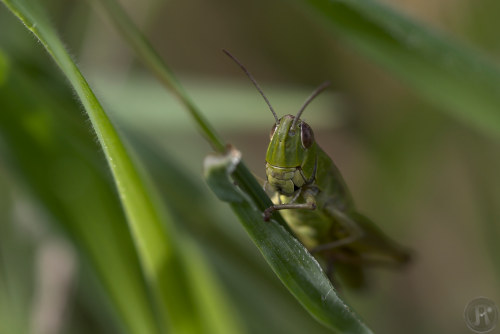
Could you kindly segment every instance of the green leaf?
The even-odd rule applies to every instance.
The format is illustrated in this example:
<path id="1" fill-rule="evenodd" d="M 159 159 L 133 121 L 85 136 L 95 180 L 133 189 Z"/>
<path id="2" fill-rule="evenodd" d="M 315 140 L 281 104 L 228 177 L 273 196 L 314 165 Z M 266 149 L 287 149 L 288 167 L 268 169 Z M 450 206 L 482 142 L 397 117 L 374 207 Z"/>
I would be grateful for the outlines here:
<path id="1" fill-rule="evenodd" d="M 16 57 L 11 57 L 9 72 L 4 84 L 0 86 L 0 135 L 2 142 L 1 158 L 34 194 L 39 202 L 75 241 L 79 249 L 94 267 L 115 306 L 120 317 L 130 333 L 159 333 L 154 310 L 151 305 L 148 289 L 143 277 L 133 241 L 128 230 L 123 211 L 101 155 L 96 154 L 99 149 L 82 113 L 71 98 L 71 92 L 60 86 L 57 80 L 44 74 L 39 68 L 36 73 L 28 72 L 15 62 Z"/>
<path id="2" fill-rule="evenodd" d="M 236 150 L 230 150 L 227 156 L 209 158 L 205 166 L 207 182 L 221 199 L 231 201 L 231 206 L 253 240 L 277 275 L 289 290 L 314 317 L 329 328 L 347 333 L 371 333 L 370 329 L 363 324 L 358 317 L 337 295 L 331 283 L 315 260 L 297 239 L 292 236 L 289 228 L 282 218 L 277 214 L 279 224 L 274 223 L 268 224 L 264 222 L 261 212 L 272 203 L 243 163 L 239 163 L 240 158 Z M 203 117 L 161 58 L 134 25 L 120 6 L 113 0 L 101 0 L 100 2 L 118 29 L 131 44 L 146 65 L 157 75 L 161 82 L 177 96 L 191 115 L 200 132 L 217 152 L 223 152 L 224 146 L 213 128 Z M 240 189 L 235 188 L 228 176 L 231 172 Z"/>
<path id="3" fill-rule="evenodd" d="M 326 326 L 341 333 L 371 333 L 371 331 L 338 295 L 318 263 L 298 240 L 293 237 L 287 225 L 279 215 L 269 222 L 264 222 L 262 214 L 263 210 L 272 204 L 260 186 L 246 168 L 240 161 L 241 155 L 235 148 L 228 150 L 227 155 L 209 155 L 205 161 L 205 176 L 210 187 L 222 201 L 228 201 L 249 234 L 273 270 L 296 298 L 315 318 Z M 232 177 L 238 181 L 239 188 L 235 186 Z"/>
<path id="4" fill-rule="evenodd" d="M 302 2 L 310 6 L 318 16 L 323 18 L 325 23 L 332 28 L 334 33 L 356 48 L 360 52 L 381 65 L 406 82 L 418 92 L 446 110 L 449 114 L 490 135 L 498 136 L 500 132 L 500 113 L 498 107 L 500 103 L 500 69 L 489 60 L 481 56 L 479 52 L 466 48 L 445 35 L 429 29 L 400 13 L 384 5 L 372 0 L 303 0 Z"/>
<path id="5" fill-rule="evenodd" d="M 129 247 L 126 228 L 117 222 L 111 223 L 106 222 L 106 210 L 88 210 L 83 206 L 73 205 L 70 213 L 62 213 L 62 220 L 70 214 L 76 234 L 96 266 L 130 331 L 134 333 L 159 333 L 168 329 L 173 332 L 192 333 L 226 333 L 243 332 L 234 321 L 213 314 L 225 311 L 226 303 L 207 268 L 202 266 L 203 260 L 201 256 L 181 233 L 175 230 L 167 211 L 161 210 L 152 188 L 148 187 L 128 153 L 120 137 L 84 78 L 65 49 L 57 34 L 36 2 L 16 0 L 2 1 L 40 41 L 66 76 L 86 110 L 112 173 L 135 245 L 135 249 Z M 47 154 L 49 167 L 58 161 L 51 150 L 53 134 L 49 125 L 54 125 L 50 110 L 43 109 L 41 113 L 31 114 L 26 124 L 21 124 L 25 120 L 14 117 L 10 119 L 22 122 L 16 126 L 35 135 L 27 136 L 34 141 L 35 147 L 42 144 L 42 149 L 38 153 Z M 54 200 L 51 188 L 42 182 L 52 181 L 43 175 L 47 170 L 26 161 L 25 167 L 34 175 L 34 182 L 41 182 L 36 188 L 46 193 L 49 204 Z M 88 221 L 99 221 L 103 225 L 101 233 L 95 233 L 97 227 Z M 94 201 L 97 206 L 107 204 L 96 194 Z M 70 133 L 66 142 L 61 143 L 64 148 L 74 141 Z M 17 151 L 18 156 L 25 157 L 30 148 Z M 110 251 L 105 245 L 109 243 L 122 246 Z M 137 254 L 143 273 L 136 266 L 134 250 Z M 189 260 L 184 256 L 183 241 L 190 256 Z M 71 167 L 80 167 L 82 162 L 77 159 Z M 193 268 L 190 261 L 200 264 L 198 269 Z M 62 182 L 64 186 L 73 185 L 68 182 Z M 9 132 L 11 137 L 15 137 L 16 133 Z M 126 282 L 130 285 L 113 284 L 120 283 Z M 96 186 L 91 183 L 82 186 Z M 148 286 L 144 286 L 143 276 Z M 196 275 L 203 277 L 202 281 Z"/>
<path id="6" fill-rule="evenodd" d="M 137 248 L 146 279 L 152 284 L 154 292 L 160 290 L 159 276 L 165 265 L 165 261 L 172 255 L 171 245 L 166 238 L 166 234 L 162 227 L 160 218 L 153 205 L 140 178 L 117 133 L 92 91 L 69 55 L 52 27 L 39 7 L 26 1 L 3 1 L 7 6 L 41 42 L 61 69 L 72 85 L 88 114 L 103 150 L 115 180 Z"/>
<path id="7" fill-rule="evenodd" d="M 169 68 L 157 52 L 151 46 L 149 42 L 135 26 L 130 18 L 120 5 L 114 0 L 91 0 L 100 4 L 106 11 L 108 15 L 122 35 L 129 43 L 143 61 L 157 77 L 163 85 L 173 93 L 183 104 L 199 131 L 212 146 L 216 151 L 224 151 L 224 146 L 219 136 L 211 125 L 207 122 L 181 86 Z"/>

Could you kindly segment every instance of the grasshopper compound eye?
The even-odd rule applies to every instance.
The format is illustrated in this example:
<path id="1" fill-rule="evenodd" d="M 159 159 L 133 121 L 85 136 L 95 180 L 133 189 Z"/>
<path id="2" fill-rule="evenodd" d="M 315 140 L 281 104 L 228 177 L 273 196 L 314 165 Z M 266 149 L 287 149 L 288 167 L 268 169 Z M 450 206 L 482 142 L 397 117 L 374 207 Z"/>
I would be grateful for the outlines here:
<path id="1" fill-rule="evenodd" d="M 311 128 L 307 123 L 303 122 L 301 124 L 300 122 L 301 134 L 301 140 L 302 146 L 306 149 L 307 149 L 313 145 L 314 141 L 314 136 L 313 132 Z"/>

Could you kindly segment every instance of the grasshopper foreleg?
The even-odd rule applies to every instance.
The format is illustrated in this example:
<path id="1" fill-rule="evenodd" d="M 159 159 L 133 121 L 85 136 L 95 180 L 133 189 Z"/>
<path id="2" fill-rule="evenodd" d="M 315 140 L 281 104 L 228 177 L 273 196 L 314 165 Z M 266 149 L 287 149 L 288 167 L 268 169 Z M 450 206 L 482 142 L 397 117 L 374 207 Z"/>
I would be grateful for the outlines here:
<path id="1" fill-rule="evenodd" d="M 286 209 L 297 209 L 316 210 L 316 201 L 315 196 L 318 190 L 311 188 L 304 191 L 303 196 L 307 202 L 303 203 L 295 203 L 296 199 L 300 196 L 301 189 L 300 188 L 293 198 L 291 202 L 286 204 L 280 204 L 274 205 L 268 208 L 264 212 L 264 220 L 269 221 L 271 216 L 274 211 Z"/>

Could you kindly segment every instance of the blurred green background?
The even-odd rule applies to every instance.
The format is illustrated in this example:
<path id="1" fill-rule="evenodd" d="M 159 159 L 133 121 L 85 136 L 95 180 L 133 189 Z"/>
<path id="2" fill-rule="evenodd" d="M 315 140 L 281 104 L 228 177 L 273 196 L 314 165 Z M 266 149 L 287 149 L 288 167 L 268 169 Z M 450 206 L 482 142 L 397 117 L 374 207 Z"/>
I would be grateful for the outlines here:
<path id="1" fill-rule="evenodd" d="M 317 140 L 341 170 L 361 211 L 373 219 L 390 237 L 415 250 L 415 261 L 403 271 L 370 269 L 370 286 L 364 291 L 341 290 L 345 298 L 376 333 L 470 333 L 463 320 L 464 305 L 476 296 L 486 296 L 500 303 L 498 243 L 500 216 L 499 139 L 457 119 L 419 95 L 389 73 L 326 30 L 318 19 L 294 1 L 158 1 L 138 2 L 126 0 L 124 6 L 178 76 L 192 98 L 227 141 L 235 145 L 255 174 L 264 177 L 264 156 L 273 119 L 264 102 L 249 81 L 220 50 L 228 49 L 248 67 L 264 90 L 278 114 L 295 113 L 317 84 L 331 79 L 333 88 L 313 102 L 303 116 L 314 129 Z M 136 258 L 111 177 L 88 120 L 66 81 L 44 50 L 3 5 L 0 9 L 0 333 L 126 333 L 123 318 L 106 292 L 112 284 L 128 294 L 124 276 L 116 276 L 112 283 L 102 281 L 91 257 L 107 257 L 110 268 L 114 262 L 108 250 L 115 247 L 102 237 L 106 232 L 125 235 L 118 256 Z M 51 0 L 42 2 L 71 53 L 159 191 L 163 202 L 172 210 L 178 227 L 197 242 L 232 311 L 227 316 L 245 333 L 328 333 L 303 309 L 275 277 L 230 210 L 213 196 L 202 179 L 202 160 L 210 150 L 183 109 L 136 60 L 132 52 L 99 10 L 87 2 Z M 497 63 L 500 45 L 497 35 L 500 3 L 492 0 L 386 1 L 388 5 L 453 38 L 474 47 Z M 87 239 L 72 221 L 93 225 L 90 237 L 102 243 L 102 250 L 88 251 Z"/>

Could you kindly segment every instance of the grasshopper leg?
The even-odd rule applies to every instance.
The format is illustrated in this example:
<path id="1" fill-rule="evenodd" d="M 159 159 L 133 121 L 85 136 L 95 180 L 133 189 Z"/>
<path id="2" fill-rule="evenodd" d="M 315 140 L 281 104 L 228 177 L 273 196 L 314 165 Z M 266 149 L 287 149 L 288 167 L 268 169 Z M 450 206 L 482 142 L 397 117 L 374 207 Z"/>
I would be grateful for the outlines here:
<path id="1" fill-rule="evenodd" d="M 337 220 L 343 224 L 346 228 L 348 232 L 347 236 L 337 240 L 327 243 L 319 245 L 315 247 L 310 250 L 311 254 L 344 246 L 353 242 L 361 238 L 364 234 L 360 227 L 350 218 L 344 213 L 338 210 L 332 210 L 333 215 L 337 218 Z"/>
<path id="2" fill-rule="evenodd" d="M 269 221 L 271 216 L 274 211 L 286 209 L 303 209 L 312 210 L 316 209 L 316 205 L 315 203 L 307 204 L 309 203 L 306 203 L 302 204 L 284 204 L 274 205 L 268 208 L 264 211 L 264 219 L 265 221 Z"/>
<path id="3" fill-rule="evenodd" d="M 290 203 L 284 204 L 280 204 L 274 205 L 268 208 L 264 212 L 264 221 L 269 221 L 271 216 L 274 211 L 286 209 L 297 209 L 316 210 L 316 204 L 315 195 L 317 190 L 313 188 L 304 191 L 304 198 L 306 199 L 306 203 L 294 203 L 300 194 L 301 188 L 298 192 L 294 197 Z"/>

